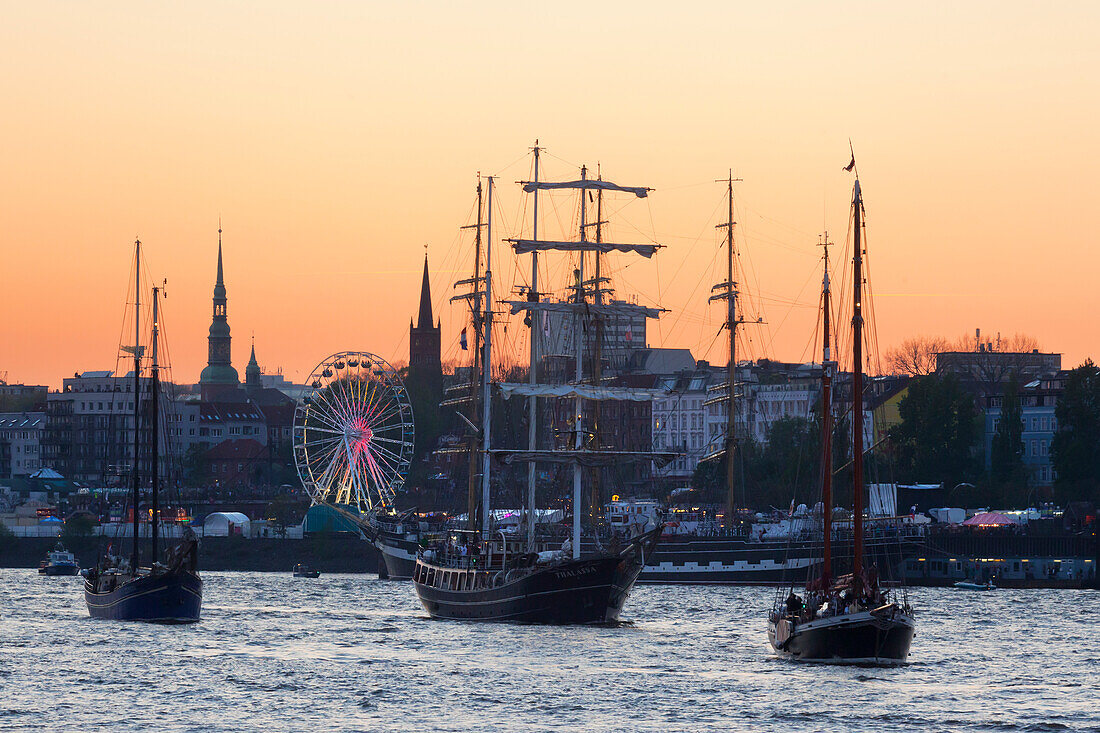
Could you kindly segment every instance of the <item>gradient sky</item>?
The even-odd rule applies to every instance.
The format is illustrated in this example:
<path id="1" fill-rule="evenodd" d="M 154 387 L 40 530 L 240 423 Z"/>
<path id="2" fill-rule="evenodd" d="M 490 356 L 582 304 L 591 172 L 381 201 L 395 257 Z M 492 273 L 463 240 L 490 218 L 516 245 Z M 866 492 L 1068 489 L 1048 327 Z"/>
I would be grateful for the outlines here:
<path id="1" fill-rule="evenodd" d="M 879 339 L 884 348 L 914 334 L 1029 333 L 1072 366 L 1099 349 L 1097 233 L 1092 217 L 1100 152 L 1100 6 L 1095 3 L 656 3 L 288 3 L 267 2 L 3 3 L 0 205 L 0 369 L 11 382 L 57 384 L 73 371 L 114 367 L 133 236 L 146 242 L 149 273 L 169 280 L 167 319 L 176 381 L 195 381 L 205 361 L 218 220 L 222 216 L 235 367 L 243 372 L 253 331 L 261 364 L 298 380 L 331 351 L 363 348 L 399 362 L 407 359 L 407 321 L 416 308 L 424 243 L 430 243 L 436 303 L 443 303 L 460 257 L 477 171 L 501 174 L 497 234 L 511 234 L 523 208 L 514 181 L 527 176 L 526 150 L 537 137 L 548 149 L 547 176 L 573 177 L 576 163 L 601 164 L 606 178 L 656 188 L 650 200 L 626 205 L 617 238 L 667 243 L 656 264 L 612 262 L 626 286 L 674 311 L 649 340 L 724 362 L 714 331 L 721 315 L 707 308 L 723 191 L 714 181 L 732 166 L 738 178 L 739 243 L 766 318 L 748 345 L 752 356 L 807 359 L 817 290 L 817 234 L 825 225 L 842 245 L 851 180 L 841 169 L 854 140 L 866 198 Z M 454 354 L 462 312 L 443 306 L 444 353 Z M 511 284 L 511 257 L 500 257 L 500 281 Z"/>

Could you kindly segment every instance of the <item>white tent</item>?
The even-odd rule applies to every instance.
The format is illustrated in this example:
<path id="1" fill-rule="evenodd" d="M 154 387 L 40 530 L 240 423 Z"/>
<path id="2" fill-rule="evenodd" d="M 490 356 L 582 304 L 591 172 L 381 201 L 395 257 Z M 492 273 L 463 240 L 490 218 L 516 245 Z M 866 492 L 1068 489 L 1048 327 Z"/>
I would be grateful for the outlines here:
<path id="1" fill-rule="evenodd" d="M 250 536 L 250 521 L 247 516 L 239 512 L 219 512 L 210 514 L 205 518 L 203 528 L 203 537 L 213 537 L 239 535 L 246 537 Z"/>

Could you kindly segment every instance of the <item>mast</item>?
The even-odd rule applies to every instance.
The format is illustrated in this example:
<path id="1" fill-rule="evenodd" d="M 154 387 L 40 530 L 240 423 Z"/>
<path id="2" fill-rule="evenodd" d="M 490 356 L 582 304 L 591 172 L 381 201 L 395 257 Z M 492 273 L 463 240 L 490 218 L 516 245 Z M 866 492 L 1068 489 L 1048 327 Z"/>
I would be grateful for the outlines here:
<path id="1" fill-rule="evenodd" d="M 494 177 L 488 176 L 488 185 L 486 236 L 486 262 L 483 301 L 483 327 L 484 331 L 481 382 L 482 439 L 482 480 L 481 537 L 485 541 L 489 540 L 490 475 L 491 419 L 491 403 L 490 399 L 492 320 L 491 289 L 492 282 L 491 263 L 492 239 L 492 208 L 494 184 Z"/>
<path id="2" fill-rule="evenodd" d="M 536 465 L 534 461 L 528 463 L 527 474 L 527 538 L 528 552 L 533 552 L 537 516 L 536 499 Z M 537 366 L 539 358 L 539 320 L 542 316 L 536 311 L 531 313 L 529 383 L 533 385 L 537 384 Z M 537 450 L 537 397 L 533 394 L 527 399 L 528 419 L 528 450 L 533 451 Z M 537 141 L 533 149 L 534 157 L 534 173 L 533 180 L 536 185 L 533 195 L 533 219 L 532 238 L 538 241 L 538 204 L 539 158 L 541 149 Z M 531 263 L 531 286 L 528 295 L 529 302 L 538 302 L 540 298 L 538 287 L 538 251 L 533 249 Z"/>
<path id="3" fill-rule="evenodd" d="M 728 527 L 736 504 L 735 489 L 735 458 L 737 442 L 736 431 L 736 331 L 738 323 L 736 316 L 736 300 L 738 293 L 734 276 L 734 266 L 735 252 L 734 248 L 733 183 L 741 179 L 732 179 L 732 169 L 727 179 L 728 218 L 726 222 L 715 226 L 720 229 L 726 229 L 727 261 L 727 281 L 711 289 L 725 291 L 713 296 L 709 300 L 727 300 L 726 328 L 729 336 L 728 348 L 729 356 L 727 380 L 727 404 L 728 408 L 725 445 L 726 467 L 726 483 L 727 493 L 725 518 Z"/>
<path id="4" fill-rule="evenodd" d="M 572 555 L 573 559 L 580 559 L 581 521 L 581 467 L 578 461 L 573 462 L 573 514 Z M 576 354 L 575 371 L 575 383 L 581 384 L 583 369 L 582 363 L 583 346 L 580 309 L 576 310 L 573 321 Z M 583 402 L 578 394 L 574 399 L 574 449 L 580 451 L 583 446 L 582 428 L 583 424 L 582 416 Z M 584 303 L 584 250 L 578 252 L 579 264 L 576 280 L 576 301 L 578 305 Z M 583 244 L 586 240 L 586 191 L 581 189 L 580 221 L 580 240 Z M 587 167 L 581 166 L 581 181 L 587 180 Z"/>
<path id="5" fill-rule="evenodd" d="M 139 427 L 140 419 L 140 372 L 141 358 L 140 335 L 140 282 L 141 246 L 140 239 L 135 239 L 135 293 L 134 316 L 135 321 L 134 364 L 134 410 L 133 455 L 132 474 L 133 542 L 131 564 L 132 573 L 136 574 L 140 562 L 139 543 L 139 531 L 140 527 L 139 504 L 140 497 L 139 480 L 140 438 Z"/>
<path id="6" fill-rule="evenodd" d="M 476 381 L 479 377 L 480 371 L 481 346 L 480 299 L 471 300 L 474 345 L 473 354 L 473 368 L 471 372 L 470 389 L 471 398 L 470 402 L 471 420 L 475 425 L 478 421 L 478 399 L 472 399 Z M 477 451 L 471 446 L 469 457 L 467 514 L 468 518 L 468 529 L 475 532 L 478 528 L 477 508 L 478 502 L 478 470 Z M 475 294 L 479 286 L 481 245 L 482 213 L 482 184 L 479 177 L 477 188 L 477 220 L 475 226 L 475 254 L 473 283 Z"/>
<path id="7" fill-rule="evenodd" d="M 599 388 L 602 378 L 602 354 L 603 320 L 598 308 L 602 305 L 601 251 L 597 248 L 594 254 L 595 267 L 593 297 L 597 307 L 593 315 L 594 325 L 594 335 L 592 373 L 592 384 Z M 595 527 L 602 497 L 600 495 L 600 469 L 594 467 L 591 473 L 592 484 L 589 510 Z M 597 215 L 594 223 L 596 244 L 602 244 L 602 202 L 603 190 L 598 188 L 596 196 Z M 598 402 L 592 404 L 592 425 L 591 430 L 594 440 L 594 447 L 599 448 L 599 424 L 600 406 Z M 602 180 L 602 174 L 598 173 L 598 179 Z"/>
<path id="8" fill-rule="evenodd" d="M 159 375 L 158 352 L 159 330 L 159 300 L 160 288 L 155 286 L 153 290 L 153 318 L 151 352 L 151 433 L 152 463 L 151 502 L 152 507 L 151 526 L 152 549 L 151 554 L 151 567 L 158 561 L 159 510 Z"/>
<path id="9" fill-rule="evenodd" d="M 860 585 L 863 562 L 863 446 L 863 400 L 862 329 L 863 325 L 862 306 L 862 240 L 861 236 L 862 218 L 862 199 L 858 176 L 855 180 L 853 198 L 854 224 L 853 296 L 853 375 L 852 379 L 853 461 L 853 581 Z"/>
<path id="10" fill-rule="evenodd" d="M 822 299 L 823 319 L 822 405 L 821 422 L 822 470 L 823 532 L 823 586 L 827 586 L 831 580 L 832 572 L 831 542 L 832 522 L 832 386 L 833 369 L 835 365 L 831 357 L 830 312 L 830 290 L 828 248 L 830 244 L 827 232 L 823 236 L 824 259 Z"/>

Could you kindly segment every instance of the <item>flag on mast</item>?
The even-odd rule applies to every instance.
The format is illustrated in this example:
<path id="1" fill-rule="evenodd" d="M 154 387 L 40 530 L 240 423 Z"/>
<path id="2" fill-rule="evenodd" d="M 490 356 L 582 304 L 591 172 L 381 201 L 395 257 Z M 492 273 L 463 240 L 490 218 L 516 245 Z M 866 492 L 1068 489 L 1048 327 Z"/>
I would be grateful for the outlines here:
<path id="1" fill-rule="evenodd" d="M 460 345 L 463 350 L 468 350 L 468 344 L 467 339 L 466 328 L 464 327 L 460 334 Z"/>
<path id="2" fill-rule="evenodd" d="M 854 152 L 848 165 L 844 167 L 844 171 L 850 172 L 854 169 L 855 163 Z"/>

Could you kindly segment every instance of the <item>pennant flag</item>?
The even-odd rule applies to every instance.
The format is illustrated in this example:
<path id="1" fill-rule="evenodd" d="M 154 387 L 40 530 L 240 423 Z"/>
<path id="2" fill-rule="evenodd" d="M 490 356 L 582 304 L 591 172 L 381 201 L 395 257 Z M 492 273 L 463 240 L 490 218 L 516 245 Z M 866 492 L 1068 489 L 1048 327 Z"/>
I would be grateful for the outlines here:
<path id="1" fill-rule="evenodd" d="M 855 168 L 855 162 L 854 153 L 853 153 L 849 164 L 843 168 L 845 171 L 850 172 Z"/>
<path id="2" fill-rule="evenodd" d="M 463 350 L 468 350 L 468 344 L 467 339 L 466 328 L 463 328 L 460 334 L 460 345 Z"/>

